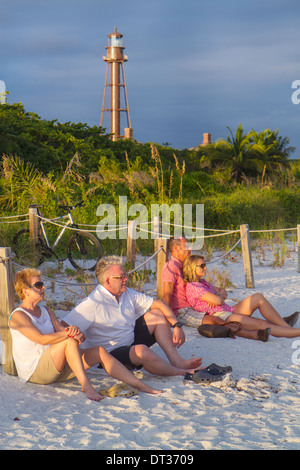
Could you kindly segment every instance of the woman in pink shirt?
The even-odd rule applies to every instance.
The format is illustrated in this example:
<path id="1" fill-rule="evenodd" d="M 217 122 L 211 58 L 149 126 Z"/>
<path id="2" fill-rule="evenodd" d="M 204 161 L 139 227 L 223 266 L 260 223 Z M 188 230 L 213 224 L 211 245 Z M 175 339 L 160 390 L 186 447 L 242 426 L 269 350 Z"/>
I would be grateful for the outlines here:
<path id="1" fill-rule="evenodd" d="M 267 341 L 270 334 L 277 337 L 295 337 L 300 336 L 300 328 L 293 328 L 298 319 L 299 312 L 296 312 L 288 317 L 282 318 L 279 314 L 263 295 L 259 293 L 254 294 L 237 303 L 232 307 L 225 303 L 227 297 L 227 293 L 225 289 L 216 287 L 203 279 L 206 273 L 206 264 L 202 256 L 195 255 L 191 255 L 183 262 L 183 278 L 186 285 L 186 296 L 189 303 L 194 310 L 206 313 L 202 321 L 203 324 L 222 324 L 233 321 L 238 322 L 242 325 L 242 329 L 235 333 L 236 335 L 252 339 L 259 339 L 263 341 Z M 265 320 L 251 317 L 251 316 L 257 308 Z"/>

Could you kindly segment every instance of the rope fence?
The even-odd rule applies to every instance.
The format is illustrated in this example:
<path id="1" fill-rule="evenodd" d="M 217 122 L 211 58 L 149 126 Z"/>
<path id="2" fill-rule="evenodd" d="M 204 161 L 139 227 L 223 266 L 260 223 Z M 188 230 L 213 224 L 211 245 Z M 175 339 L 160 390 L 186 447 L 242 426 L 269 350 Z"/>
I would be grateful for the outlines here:
<path id="1" fill-rule="evenodd" d="M 147 222 L 143 222 L 129 221 L 127 225 L 107 225 L 105 229 L 101 230 L 96 225 L 82 224 L 80 225 L 89 228 L 85 229 L 70 225 L 70 218 L 67 224 L 57 222 L 64 218 L 68 218 L 68 215 L 58 217 L 50 219 L 40 215 L 37 206 L 29 206 L 29 214 L 24 214 L 0 217 L 0 223 L 21 223 L 29 221 L 30 237 L 33 240 L 40 236 L 42 227 L 46 237 L 45 228 L 43 224 L 49 223 L 59 227 L 63 230 L 72 230 L 78 232 L 96 232 L 97 234 L 120 230 L 127 230 L 127 260 L 131 269 L 128 274 L 132 274 L 158 255 L 163 248 L 161 246 L 154 250 L 154 254 L 140 266 L 135 268 L 136 241 L 138 232 L 150 233 L 155 240 L 169 240 L 170 234 L 161 232 L 161 225 L 171 226 L 179 228 L 197 231 L 205 231 L 218 232 L 213 234 L 185 236 L 186 239 L 191 240 L 208 239 L 206 238 L 219 237 L 240 233 L 240 237 L 234 245 L 226 252 L 221 256 L 213 260 L 208 261 L 207 264 L 216 263 L 226 257 L 241 243 L 242 248 L 243 260 L 247 287 L 254 287 L 254 281 L 250 243 L 250 233 L 259 233 L 289 231 L 297 231 L 298 243 L 298 271 L 300 271 L 300 257 L 299 253 L 300 237 L 300 226 L 289 228 L 274 229 L 252 230 L 245 224 L 240 226 L 239 230 L 200 228 L 163 221 L 160 221 L 159 217 L 155 217 L 153 221 Z M 144 225 L 150 225 L 154 226 L 155 230 L 149 230 L 140 226 Z M 166 261 L 168 257 L 167 248 L 167 244 L 164 248 Z M 22 219 L 20 220 L 10 220 L 12 219 Z M 24 220 L 23 218 L 29 216 Z"/>
<path id="2" fill-rule="evenodd" d="M 67 229 L 79 232 L 96 232 L 97 234 L 120 230 L 127 230 L 127 259 L 131 269 L 127 274 L 132 274 L 143 267 L 159 254 L 161 250 L 165 251 L 165 261 L 168 259 L 167 244 L 163 244 L 155 250 L 153 255 L 143 263 L 139 267 L 135 268 L 135 248 L 138 231 L 150 234 L 154 236 L 154 240 L 169 240 L 170 234 L 161 232 L 161 225 L 169 225 L 169 226 L 197 231 L 209 231 L 218 233 L 206 235 L 199 235 L 185 236 L 186 239 L 196 240 L 235 234 L 240 232 L 240 237 L 234 245 L 226 252 L 221 256 L 213 260 L 208 261 L 207 264 L 216 263 L 225 258 L 241 243 L 242 248 L 243 260 L 247 287 L 254 287 L 254 280 L 250 244 L 250 233 L 256 233 L 290 231 L 297 231 L 298 241 L 298 271 L 300 271 L 300 258 L 299 254 L 300 236 L 300 225 L 293 228 L 272 229 L 258 230 L 250 230 L 246 224 L 240 226 L 239 230 L 200 228 L 172 223 L 173 222 L 160 221 L 159 217 L 154 218 L 152 222 L 140 222 L 137 224 L 135 220 L 129 221 L 127 225 L 108 225 L 104 230 L 100 230 L 97 225 L 81 224 L 82 226 L 89 227 L 89 229 L 83 229 L 59 222 L 57 221 L 69 217 L 66 215 L 51 219 L 40 216 L 37 206 L 30 206 L 28 214 L 24 214 L 0 217 L 0 223 L 20 223 L 29 221 L 30 235 L 33 240 L 41 234 L 40 226 L 45 231 L 43 224 L 48 223 L 59 227 L 63 230 Z M 149 230 L 140 226 L 142 225 L 150 225 L 154 226 L 156 230 Z M 25 268 L 13 261 L 13 263 L 23 269 Z M 79 284 L 82 285 L 95 285 L 93 284 Z M 58 281 L 51 279 L 53 283 Z M 11 220 L 9 219 L 22 219 L 20 220 Z M 24 220 L 23 217 L 30 217 Z"/>
<path id="3" fill-rule="evenodd" d="M 55 283 L 63 285 L 76 287 L 85 286 L 94 286 L 98 285 L 98 282 L 88 283 L 72 283 L 51 278 L 43 274 L 43 278 Z M 132 274 L 140 269 L 148 263 L 154 258 L 155 258 L 162 249 L 162 247 L 161 247 L 152 255 L 148 258 L 142 263 L 134 269 L 130 271 L 127 272 L 128 275 L 132 275 Z M 16 262 L 12 259 L 12 264 L 21 270 L 28 268 L 28 266 L 25 266 L 20 264 Z M 5 261 L 9 259 L 10 258 L 4 258 L 0 257 L 0 263 Z"/>
<path id="4" fill-rule="evenodd" d="M 29 221 L 29 214 L 23 214 L 19 215 L 11 216 L 6 216 L 0 217 L 0 224 L 9 224 L 18 223 L 27 222 Z M 20 220 L 8 221 L 7 219 L 21 218 L 22 217 L 28 217 L 27 219 Z"/>
<path id="5" fill-rule="evenodd" d="M 12 355 L 12 345 L 10 332 L 8 328 L 8 317 L 15 307 L 12 264 L 19 269 L 27 268 L 14 261 L 11 252 L 11 248 L 0 248 L 0 331 L 2 347 L 2 359 L 3 371 L 12 375 L 17 375 Z M 89 225 L 83 225 L 87 227 L 94 227 L 96 233 L 102 233 L 111 230 L 127 230 L 127 261 L 130 267 L 127 275 L 131 275 L 143 267 L 152 260 L 156 258 L 156 288 L 157 298 L 162 299 L 161 275 L 163 267 L 168 259 L 168 242 L 170 235 L 161 232 L 160 225 L 167 223 L 157 220 L 151 222 L 156 230 L 148 230 L 139 226 L 145 223 L 139 224 L 138 230 L 154 235 L 154 253 L 141 264 L 135 268 L 135 253 L 137 222 L 129 220 L 128 225 L 111 226 L 112 228 L 101 231 L 97 226 Z M 289 231 L 297 231 L 298 271 L 300 273 L 300 225 L 294 228 L 273 229 L 265 230 L 250 230 L 247 224 L 240 225 L 239 230 L 223 230 L 180 226 L 176 224 L 178 228 L 217 232 L 211 235 L 192 236 L 184 238 L 203 239 L 240 233 L 240 237 L 228 251 L 216 259 L 208 261 L 207 264 L 216 263 L 230 254 L 237 246 L 241 244 L 246 286 L 248 288 L 254 288 L 254 280 L 250 241 L 250 233 Z M 29 213 L 16 216 L 0 217 L 0 224 L 7 223 L 23 223 L 29 221 L 30 238 L 34 241 L 38 235 L 41 223 L 45 222 L 72 230 L 89 232 L 93 230 L 81 229 L 56 222 L 62 218 L 49 219 L 42 217 L 29 208 Z M 86 286 L 96 286 L 98 282 L 86 283 L 74 283 L 51 278 L 43 275 L 49 281 L 62 285 L 75 287 Z M 26 216 L 30 217 L 24 220 Z"/>
<path id="6" fill-rule="evenodd" d="M 88 232 L 105 233 L 111 231 L 128 229 L 128 225 L 118 225 L 108 224 L 106 230 L 100 230 L 98 225 L 90 224 L 76 224 L 76 227 L 69 226 L 65 224 L 61 224 L 55 221 L 66 217 L 64 216 L 57 217 L 51 219 L 43 217 L 37 213 L 36 215 L 41 221 L 63 228 L 70 230 Z M 201 227 L 202 228 L 177 224 L 170 222 L 161 221 L 161 225 L 167 225 L 184 229 L 204 231 L 221 232 L 220 234 L 189 237 L 190 238 L 197 238 L 201 239 L 220 236 L 228 235 L 239 232 L 239 230 L 221 229 L 217 229 Z M 30 213 L 24 214 L 10 216 L 6 216 L 0 217 L 0 224 L 19 223 L 29 222 Z M 139 222 L 139 231 L 141 231 L 158 236 L 161 238 L 168 237 L 171 235 L 141 228 L 140 225 L 149 225 L 153 224 L 153 220 L 149 222 Z M 297 227 L 293 227 L 289 228 L 269 229 L 249 230 L 249 233 L 262 233 L 269 232 L 292 231 L 297 231 Z M 6 219 L 18 218 L 22 217 L 29 217 L 26 219 L 15 221 L 9 221 Z M 84 227 L 90 227 L 90 230 L 78 228 L 81 226 Z"/>

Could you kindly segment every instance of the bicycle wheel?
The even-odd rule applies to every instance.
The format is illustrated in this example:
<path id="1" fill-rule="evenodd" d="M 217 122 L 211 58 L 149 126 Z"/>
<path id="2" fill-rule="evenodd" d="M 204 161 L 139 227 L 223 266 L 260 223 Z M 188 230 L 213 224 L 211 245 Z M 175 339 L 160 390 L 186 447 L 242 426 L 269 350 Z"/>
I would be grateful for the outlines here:
<path id="1" fill-rule="evenodd" d="M 29 229 L 21 229 L 14 237 L 12 243 L 12 250 L 16 256 L 17 262 L 25 266 L 36 266 L 42 263 L 44 257 L 43 250 L 44 245 L 42 240 L 39 236 L 36 245 L 33 250 L 32 248 Z"/>
<path id="2" fill-rule="evenodd" d="M 67 249 L 68 257 L 72 265 L 78 270 L 85 270 L 94 271 L 98 260 L 102 257 L 102 251 L 100 243 L 96 237 L 91 234 L 87 232 L 75 232 L 70 238 L 68 242 Z"/>

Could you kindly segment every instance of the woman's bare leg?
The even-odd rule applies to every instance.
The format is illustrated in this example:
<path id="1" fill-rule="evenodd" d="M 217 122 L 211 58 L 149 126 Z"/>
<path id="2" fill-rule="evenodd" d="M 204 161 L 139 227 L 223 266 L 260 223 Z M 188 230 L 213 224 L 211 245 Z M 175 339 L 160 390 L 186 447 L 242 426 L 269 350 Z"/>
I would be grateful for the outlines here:
<path id="1" fill-rule="evenodd" d="M 69 338 L 64 341 L 50 346 L 51 350 L 51 354 L 54 364 L 58 371 L 62 371 L 66 361 L 67 361 L 69 365 L 82 387 L 82 391 L 85 393 L 88 398 L 94 401 L 99 401 L 105 397 L 98 394 L 91 384 L 86 375 L 79 348 L 78 342 L 74 338 Z"/>
<path id="2" fill-rule="evenodd" d="M 277 337 L 296 337 L 300 336 L 300 328 L 295 328 L 291 327 L 286 324 L 288 326 L 282 326 L 272 323 L 268 321 L 255 318 L 242 314 L 237 313 L 233 313 L 228 317 L 226 321 L 236 321 L 241 323 L 244 329 L 249 330 L 261 330 L 267 328 L 271 328 L 271 335 Z M 239 335 L 239 333 L 236 334 Z"/>
<path id="3" fill-rule="evenodd" d="M 268 301 L 263 295 L 258 293 L 259 294 L 254 294 L 237 303 L 234 307 L 236 313 L 243 314 L 241 315 L 251 316 L 256 309 L 258 309 L 263 317 L 269 322 L 275 325 L 285 327 L 290 327 L 283 319 L 275 309 Z"/>
<path id="4" fill-rule="evenodd" d="M 300 328 L 293 328 L 289 326 L 284 326 L 276 325 L 265 320 L 255 318 L 244 314 L 237 313 L 233 313 L 227 318 L 226 322 L 238 322 L 242 325 L 242 329 L 237 332 L 233 331 L 234 335 L 244 337 L 250 339 L 258 339 L 258 330 L 264 330 L 269 327 L 271 330 L 270 335 L 277 337 L 295 337 L 300 336 Z M 203 324 L 219 324 L 224 325 L 225 322 L 219 318 L 212 315 L 205 315 L 203 319 Z"/>

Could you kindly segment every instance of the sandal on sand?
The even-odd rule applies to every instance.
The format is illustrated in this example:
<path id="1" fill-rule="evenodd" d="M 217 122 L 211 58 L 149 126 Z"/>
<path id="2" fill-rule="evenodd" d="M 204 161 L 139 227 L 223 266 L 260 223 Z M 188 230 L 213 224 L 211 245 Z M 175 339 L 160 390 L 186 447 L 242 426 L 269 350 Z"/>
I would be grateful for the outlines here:
<path id="1" fill-rule="evenodd" d="M 184 377 L 185 380 L 189 380 L 193 381 L 197 383 L 208 384 L 222 379 L 222 375 L 213 375 L 206 370 L 204 369 L 200 369 L 202 370 L 197 370 L 193 373 L 186 373 Z"/>
<path id="2" fill-rule="evenodd" d="M 223 367 L 218 365 L 214 363 L 213 363 L 204 369 L 204 370 L 208 372 L 213 375 L 224 375 L 233 371 L 231 366 L 225 366 Z"/>
<path id="3" fill-rule="evenodd" d="M 131 387 L 123 383 L 119 383 L 121 384 L 116 384 L 111 387 L 107 389 L 102 389 L 97 392 L 101 395 L 111 397 L 119 397 L 117 396 L 124 397 L 130 397 L 138 394 L 138 390 Z"/>
<path id="4" fill-rule="evenodd" d="M 292 327 L 297 323 L 299 316 L 299 314 L 300 312 L 297 311 L 295 312 L 289 316 L 285 317 L 283 317 L 283 321 L 284 319 L 287 324 Z"/>
<path id="5" fill-rule="evenodd" d="M 264 342 L 267 342 L 269 338 L 271 330 L 271 328 L 265 328 L 267 329 L 259 330 L 257 332 L 257 339 Z"/>

